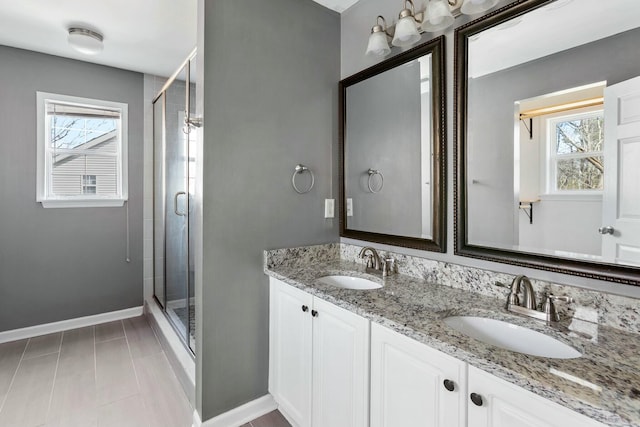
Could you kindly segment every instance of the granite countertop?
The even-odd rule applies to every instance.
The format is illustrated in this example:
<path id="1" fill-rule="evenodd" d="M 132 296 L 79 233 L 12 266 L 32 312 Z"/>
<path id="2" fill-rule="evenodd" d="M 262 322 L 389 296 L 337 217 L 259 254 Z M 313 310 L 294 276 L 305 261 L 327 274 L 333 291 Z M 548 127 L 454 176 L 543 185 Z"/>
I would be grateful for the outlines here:
<path id="1" fill-rule="evenodd" d="M 317 281 L 319 277 L 337 274 L 364 277 L 380 282 L 384 280 L 378 275 L 367 273 L 362 265 L 343 260 L 316 262 L 307 261 L 264 266 L 266 274 L 405 335 L 516 385 L 608 425 L 618 427 L 640 426 L 640 335 L 592 323 L 566 320 L 553 328 L 540 321 L 507 312 L 504 307 L 504 301 L 472 292 L 431 283 L 409 276 L 394 274 L 385 279 L 383 288 L 372 290 L 353 290 L 337 288 Z M 474 315 L 503 320 L 544 333 L 570 345 L 581 352 L 584 356 L 574 359 L 552 359 L 526 355 L 488 345 L 460 333 L 445 325 L 442 319 L 451 315 Z"/>

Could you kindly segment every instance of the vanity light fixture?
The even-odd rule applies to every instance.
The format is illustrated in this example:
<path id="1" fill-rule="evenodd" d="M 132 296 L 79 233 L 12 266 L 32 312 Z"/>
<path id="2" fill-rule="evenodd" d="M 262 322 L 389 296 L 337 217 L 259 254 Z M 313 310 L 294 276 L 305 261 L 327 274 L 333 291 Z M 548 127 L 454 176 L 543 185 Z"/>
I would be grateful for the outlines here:
<path id="1" fill-rule="evenodd" d="M 102 34 L 96 32 L 85 28 L 76 27 L 68 28 L 68 43 L 72 48 L 81 53 L 88 55 L 95 55 L 99 53 L 103 50 L 103 38 Z"/>
<path id="2" fill-rule="evenodd" d="M 388 26 L 383 16 L 377 16 L 376 24 L 372 27 L 366 51 L 366 55 L 383 57 L 390 53 L 389 40 L 393 46 L 404 47 L 412 46 L 421 40 L 421 33 L 428 32 L 437 32 L 445 29 L 453 25 L 455 17 L 461 14 L 472 15 L 488 10 L 495 6 L 501 0 L 427 0 L 426 11 L 416 12 L 413 0 L 403 0 L 403 8 L 400 13 L 396 24 Z"/>

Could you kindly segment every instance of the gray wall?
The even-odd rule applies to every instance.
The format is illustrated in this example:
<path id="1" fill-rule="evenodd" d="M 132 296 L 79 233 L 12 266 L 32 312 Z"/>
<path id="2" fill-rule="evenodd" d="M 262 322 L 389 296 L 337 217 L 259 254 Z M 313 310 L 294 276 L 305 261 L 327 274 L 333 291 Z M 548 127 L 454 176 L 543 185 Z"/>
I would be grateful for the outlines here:
<path id="1" fill-rule="evenodd" d="M 199 62 L 204 61 L 203 80 L 205 122 L 203 129 L 204 158 L 203 173 L 203 282 L 195 292 L 202 305 L 197 321 L 197 410 L 205 420 L 266 394 L 268 382 L 268 280 L 263 271 L 263 249 L 333 242 L 338 241 L 338 219 L 324 219 L 324 199 L 337 196 L 337 183 L 332 182 L 337 156 L 339 55 L 340 39 L 339 15 L 309 0 L 272 0 L 200 1 L 205 34 L 199 35 Z M 291 185 L 291 176 L 297 163 L 303 163 L 314 171 L 317 180 L 312 191 L 303 195 L 295 193 Z"/>
<path id="2" fill-rule="evenodd" d="M 142 305 L 142 177 L 143 155 L 142 144 L 143 82 L 141 74 L 23 50 L 0 46 L 0 195 L 2 199 L 0 206 L 0 331 L 8 330 L 133 307 Z M 44 209 L 36 200 L 36 91 L 40 91 L 128 103 L 129 109 L 129 191 L 131 263 L 125 263 L 126 239 L 126 208 L 96 208 Z"/>
<path id="3" fill-rule="evenodd" d="M 517 101 L 605 80 L 609 86 L 634 77 L 640 73 L 640 58 L 637 45 L 640 35 L 640 29 L 635 29 L 601 40 L 469 81 L 469 102 L 468 109 L 470 134 L 468 139 L 469 149 L 469 181 L 477 180 L 478 184 L 469 184 L 469 237 L 472 242 L 492 242 L 508 246 L 517 243 L 514 233 L 514 205 L 514 103 Z"/>
<path id="4" fill-rule="evenodd" d="M 348 229 L 406 236 L 421 237 L 422 224 L 421 169 L 421 119 L 420 64 L 416 59 L 410 63 L 382 73 L 347 88 L 346 107 L 348 125 L 345 130 L 346 174 L 346 197 L 353 199 L 353 217 L 347 217 Z M 384 176 L 384 185 L 378 193 L 371 193 L 368 188 L 368 168 L 379 170 Z M 377 176 L 371 180 L 374 191 L 379 188 L 380 182 Z"/>
<path id="5" fill-rule="evenodd" d="M 341 238 L 341 242 L 366 245 L 435 260 L 511 274 L 525 274 L 532 278 L 631 296 L 640 297 L 640 288 L 622 285 L 604 281 L 587 279 L 576 276 L 555 273 L 494 262 L 489 262 L 454 255 L 453 187 L 454 165 L 454 126 L 454 29 L 478 17 L 458 16 L 453 27 L 444 32 L 446 39 L 446 50 L 445 55 L 446 73 L 448 146 L 446 155 L 448 168 L 447 177 L 448 186 L 447 201 L 447 237 L 448 247 L 446 253 L 436 253 L 359 241 L 354 239 Z M 400 6 L 394 2 L 386 0 L 362 0 L 341 14 L 341 76 L 344 78 L 385 59 L 368 57 L 364 55 L 371 28 L 375 23 L 375 17 L 381 13 L 389 23 L 395 22 Z M 416 1 L 416 10 L 424 10 L 425 1 Z M 426 34 L 422 37 L 423 42 L 441 34 Z M 403 51 L 394 47 L 389 58 Z M 502 0 L 497 7 L 501 7 L 511 2 Z M 636 59 L 636 55 L 625 60 L 632 61 Z M 595 62 L 600 62 L 599 57 Z"/>

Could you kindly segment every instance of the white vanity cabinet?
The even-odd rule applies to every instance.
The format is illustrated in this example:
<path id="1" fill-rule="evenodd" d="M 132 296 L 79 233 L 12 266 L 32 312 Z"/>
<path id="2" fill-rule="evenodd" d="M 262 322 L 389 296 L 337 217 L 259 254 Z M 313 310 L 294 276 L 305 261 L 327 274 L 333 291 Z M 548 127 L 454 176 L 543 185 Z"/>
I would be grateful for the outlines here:
<path id="1" fill-rule="evenodd" d="M 369 324 L 368 320 L 304 292 L 274 278 L 270 278 L 270 359 L 269 390 L 283 413 L 296 427 L 366 427 L 368 423 L 369 351 Z"/>
<path id="2" fill-rule="evenodd" d="M 580 414 L 485 372 L 469 365 L 468 374 L 468 391 L 475 394 L 474 398 L 475 403 L 469 399 L 468 406 L 468 427 L 605 427 L 605 425 Z"/>
<path id="3" fill-rule="evenodd" d="M 405 336 L 273 278 L 270 278 L 270 352 L 269 391 L 279 405 L 279 409 L 295 427 L 472 427 L 606 427 L 585 416 L 503 380 Z"/>
<path id="4" fill-rule="evenodd" d="M 371 427 L 397 427 L 402 426 L 423 427 L 464 427 L 466 422 L 466 406 L 467 402 L 466 383 L 466 364 L 403 335 L 377 324 L 371 324 L 371 399 L 370 403 Z"/>

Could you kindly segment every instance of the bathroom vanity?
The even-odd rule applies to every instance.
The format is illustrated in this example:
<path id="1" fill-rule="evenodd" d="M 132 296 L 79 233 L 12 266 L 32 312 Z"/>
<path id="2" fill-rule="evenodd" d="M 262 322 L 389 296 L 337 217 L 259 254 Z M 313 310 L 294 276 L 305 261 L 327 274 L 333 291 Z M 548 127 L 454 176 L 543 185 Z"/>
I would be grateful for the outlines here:
<path id="1" fill-rule="evenodd" d="M 592 337 L 581 331 L 570 332 L 578 322 L 568 318 L 553 328 L 543 322 L 508 313 L 504 307 L 508 290 L 504 289 L 504 299 L 453 288 L 403 274 L 394 274 L 384 279 L 354 261 L 351 245 L 324 245 L 316 247 L 266 252 L 265 271 L 270 277 L 270 392 L 278 403 L 280 410 L 293 425 L 304 426 L 511 426 L 640 426 L 640 409 L 636 387 L 640 378 L 634 366 L 638 366 L 638 335 L 601 325 L 592 325 Z M 563 359 L 533 356 L 514 352 L 478 341 L 447 326 L 442 319 L 461 315 L 496 319 L 540 332 L 570 346 L 579 352 L 580 357 Z M 327 275 L 353 276 L 381 283 L 382 288 L 366 290 L 347 289 L 317 281 Z M 405 258 L 398 260 L 400 270 L 410 269 L 411 260 Z"/>

